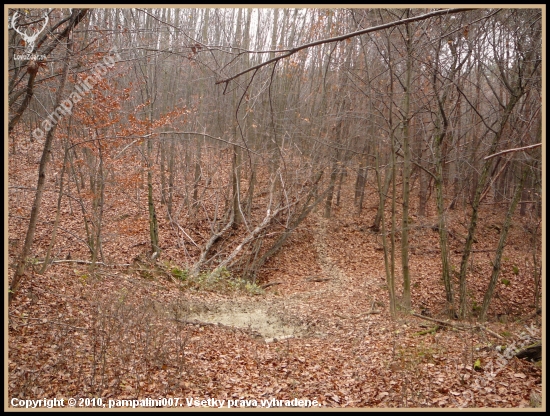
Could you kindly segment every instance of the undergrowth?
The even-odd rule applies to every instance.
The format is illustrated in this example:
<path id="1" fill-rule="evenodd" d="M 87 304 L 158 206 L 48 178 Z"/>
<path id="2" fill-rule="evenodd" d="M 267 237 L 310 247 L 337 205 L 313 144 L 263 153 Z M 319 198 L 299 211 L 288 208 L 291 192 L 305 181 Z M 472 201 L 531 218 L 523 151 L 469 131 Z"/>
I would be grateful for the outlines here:
<path id="1" fill-rule="evenodd" d="M 223 267 L 217 268 L 211 271 L 202 271 L 195 275 L 187 269 L 183 269 L 176 266 L 169 266 L 170 275 L 181 283 L 185 287 L 196 290 L 203 290 L 219 292 L 233 292 L 238 291 L 253 295 L 259 295 L 264 293 L 263 289 L 255 283 L 246 280 L 238 276 L 234 276 L 227 268 Z"/>

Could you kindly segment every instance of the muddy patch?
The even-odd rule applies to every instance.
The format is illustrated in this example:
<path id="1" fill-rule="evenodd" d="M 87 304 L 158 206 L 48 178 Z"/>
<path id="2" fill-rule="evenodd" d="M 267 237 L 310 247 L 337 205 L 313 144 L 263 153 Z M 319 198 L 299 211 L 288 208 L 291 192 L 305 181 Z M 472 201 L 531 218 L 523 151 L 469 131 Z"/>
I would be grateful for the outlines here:
<path id="1" fill-rule="evenodd" d="M 251 333 L 268 340 L 294 338 L 303 336 L 307 330 L 307 326 L 302 323 L 295 317 L 286 312 L 281 312 L 274 307 L 261 303 L 257 303 L 246 305 L 231 302 L 219 304 L 215 306 L 196 305 L 190 306 L 189 311 L 188 320 L 210 324 L 216 324 L 246 330 Z"/>

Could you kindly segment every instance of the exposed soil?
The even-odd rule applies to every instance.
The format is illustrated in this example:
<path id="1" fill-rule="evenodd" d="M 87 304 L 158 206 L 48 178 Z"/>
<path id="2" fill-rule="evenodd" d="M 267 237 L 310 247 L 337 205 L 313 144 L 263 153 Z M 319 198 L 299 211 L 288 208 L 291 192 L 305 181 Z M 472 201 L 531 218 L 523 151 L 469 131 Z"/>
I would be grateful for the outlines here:
<path id="1" fill-rule="evenodd" d="M 248 302 L 232 301 L 210 305 L 201 311 L 195 312 L 192 308 L 189 317 L 190 322 L 194 320 L 201 323 L 208 323 L 222 325 L 230 327 L 244 329 L 254 337 L 266 340 L 297 338 L 307 333 L 307 327 L 303 325 L 299 325 L 299 321 L 297 317 L 286 314 L 274 305 L 259 301 L 252 300 Z"/>

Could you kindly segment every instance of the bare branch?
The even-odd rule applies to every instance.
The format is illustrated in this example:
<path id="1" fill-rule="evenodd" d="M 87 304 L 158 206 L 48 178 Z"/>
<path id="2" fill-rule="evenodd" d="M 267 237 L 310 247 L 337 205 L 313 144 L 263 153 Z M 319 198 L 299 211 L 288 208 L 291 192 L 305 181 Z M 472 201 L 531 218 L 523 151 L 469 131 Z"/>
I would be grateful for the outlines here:
<path id="1" fill-rule="evenodd" d="M 185 134 L 200 135 L 216 140 L 221 141 L 225 143 L 239 147 L 249 152 L 254 154 L 259 155 L 258 153 L 251 150 L 247 147 L 237 143 L 232 142 L 222 139 L 222 138 L 199 132 L 188 132 L 176 131 L 173 131 L 169 132 L 160 132 L 157 134 Z"/>
<path id="2" fill-rule="evenodd" d="M 512 152 L 516 152 L 525 150 L 542 146 L 542 143 L 537 143 L 537 144 L 516 148 L 504 150 L 500 152 L 484 157 L 484 161 L 500 155 Z"/>
<path id="3" fill-rule="evenodd" d="M 249 68 L 229 78 L 215 82 L 216 84 L 227 83 L 249 72 L 278 61 L 288 57 L 302 50 L 323 44 L 342 41 L 350 38 L 400 25 L 428 19 L 436 16 L 454 14 L 474 10 L 474 8 L 456 8 L 454 9 L 448 9 L 440 10 L 411 18 L 392 22 L 385 24 L 376 26 L 336 37 L 319 40 L 298 46 L 290 50 L 286 53 Z"/>

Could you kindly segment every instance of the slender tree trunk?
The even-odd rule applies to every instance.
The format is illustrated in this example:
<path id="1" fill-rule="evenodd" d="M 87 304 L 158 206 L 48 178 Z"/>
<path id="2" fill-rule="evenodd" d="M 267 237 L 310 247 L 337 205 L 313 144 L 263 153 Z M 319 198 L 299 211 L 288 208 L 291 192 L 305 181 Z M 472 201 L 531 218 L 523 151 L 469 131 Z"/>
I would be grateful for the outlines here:
<path id="1" fill-rule="evenodd" d="M 153 142 L 149 137 L 147 140 L 147 189 L 148 201 L 149 223 L 150 238 L 152 254 L 157 258 L 160 253 L 158 230 L 158 225 L 156 211 L 153 196 L 153 160 L 152 162 Z M 152 123 L 153 115 L 152 113 L 153 109 L 150 106 L 149 115 L 150 126 Z M 150 88 L 147 85 L 146 88 Z"/>
<path id="2" fill-rule="evenodd" d="M 25 97 L 18 108 L 10 119 L 8 126 L 8 134 L 12 133 L 15 126 L 19 121 L 22 115 L 27 108 L 34 94 L 34 83 L 39 67 L 36 61 L 29 61 L 29 68 L 28 66 L 29 77 L 25 94 Z"/>
<path id="3" fill-rule="evenodd" d="M 341 192 L 343 181 L 343 180 L 346 175 L 346 168 L 341 166 L 339 174 L 340 175 L 338 183 L 337 194 L 336 202 L 336 206 L 340 207 Z"/>
<path id="4" fill-rule="evenodd" d="M 368 176 L 368 156 L 366 156 L 364 161 L 364 165 L 359 167 L 359 171 L 357 181 L 356 188 L 356 192 L 358 195 L 359 200 L 357 204 L 358 206 L 357 215 L 361 214 L 363 208 L 365 192 L 365 187 L 367 182 Z"/>
<path id="5" fill-rule="evenodd" d="M 456 131 L 454 143 L 452 147 L 454 153 L 451 156 L 453 161 L 449 169 L 453 187 L 453 194 L 452 201 L 449 207 L 450 210 L 454 210 L 458 201 L 460 189 L 460 183 L 459 179 L 460 173 L 460 156 L 461 126 L 462 116 L 461 111 L 462 96 L 460 93 L 457 98 L 456 111 L 457 112 L 456 119 Z M 458 82 L 462 88 L 461 82 L 463 78 L 459 78 Z"/>
<path id="6" fill-rule="evenodd" d="M 169 172 L 168 173 L 167 206 L 167 210 L 170 218 L 172 217 L 173 195 L 174 188 L 175 168 L 175 141 L 172 137 L 170 140 L 170 145 L 168 167 Z"/>
<path id="7" fill-rule="evenodd" d="M 431 179 L 428 174 L 423 169 L 419 169 L 419 202 L 418 209 L 417 213 L 419 217 L 426 217 L 427 213 L 428 191 L 429 186 Z M 425 165 L 424 160 L 427 152 L 423 143 L 419 139 L 419 150 L 420 158 L 419 163 L 422 167 Z"/>
<path id="8" fill-rule="evenodd" d="M 153 196 L 153 187 L 152 156 L 152 140 L 148 138 L 147 143 L 147 156 L 148 162 L 147 179 L 148 201 L 149 222 L 150 238 L 152 252 L 153 254 L 157 253 L 160 254 L 159 242 L 158 233 L 158 225 L 155 206 Z"/>
<path id="9" fill-rule="evenodd" d="M 455 318 L 456 314 L 454 304 L 454 292 L 450 267 L 450 262 L 448 246 L 448 235 L 446 227 L 444 198 L 443 191 L 443 179 L 442 156 L 441 152 L 440 139 L 436 138 L 435 143 L 436 175 L 435 185 L 436 191 L 436 201 L 438 216 L 438 228 L 440 239 L 440 245 L 442 265 L 442 277 L 445 288 L 447 305 L 447 312 L 450 318 Z"/>
<path id="10" fill-rule="evenodd" d="M 163 140 L 159 143 L 160 149 L 160 170 L 161 192 L 161 205 L 165 205 L 167 202 L 166 176 L 165 170 L 166 162 L 166 146 Z"/>
<path id="11" fill-rule="evenodd" d="M 407 23 L 406 28 L 407 37 L 406 41 L 407 57 L 407 62 L 403 109 L 403 117 L 402 126 L 404 162 L 402 173 L 403 179 L 403 190 L 402 229 L 401 247 L 402 263 L 403 285 L 403 308 L 408 312 L 411 307 L 410 278 L 409 259 L 409 211 L 410 189 L 411 162 L 410 141 L 410 104 L 412 68 L 412 35 L 410 25 Z"/>
<path id="12" fill-rule="evenodd" d="M 383 216 L 383 212 L 385 208 L 385 204 L 387 193 L 388 195 L 390 185 L 392 181 L 393 175 L 393 170 L 390 166 L 386 171 L 383 188 L 379 198 L 379 204 L 373 225 L 372 224 L 371 229 L 375 232 L 380 232 L 380 225 L 382 221 Z"/>
<path id="13" fill-rule="evenodd" d="M 526 169 L 523 174 L 520 182 L 517 186 L 511 203 L 507 212 L 504 224 L 502 228 L 493 266 L 492 274 L 484 298 L 480 315 L 480 319 L 482 322 L 486 320 L 487 312 L 494 293 L 494 290 L 497 282 L 501 267 L 501 260 L 504 249 L 508 231 L 511 225 L 513 214 L 519 201 L 526 176 Z"/>
<path id="14" fill-rule="evenodd" d="M 43 265 L 39 272 L 41 275 L 45 272 L 49 264 L 52 249 L 55 245 L 56 238 L 61 214 L 61 204 L 63 195 L 64 181 L 64 173 L 65 173 L 68 156 L 69 152 L 67 144 L 65 148 L 64 158 L 62 168 L 60 173 L 60 177 L 59 192 L 57 203 L 56 214 L 53 230 L 51 236 L 51 240 L 46 253 Z"/>
<path id="15" fill-rule="evenodd" d="M 245 210 L 247 217 L 250 217 L 251 212 L 253 203 L 253 199 L 256 182 L 256 164 L 252 162 L 251 169 L 251 175 L 249 181 L 248 195 L 247 196 L 246 210 Z"/>
<path id="16" fill-rule="evenodd" d="M 462 257 L 459 277 L 460 293 L 460 316 L 464 318 L 467 310 L 467 287 L 466 276 L 468 267 L 468 263 L 474 240 L 482 194 L 488 180 L 492 159 L 484 161 L 482 169 L 476 189 L 474 200 L 472 204 L 472 213 Z M 491 146 L 488 152 L 490 154 L 494 153 L 502 135 L 509 117 L 513 109 L 521 96 L 519 93 L 512 94 L 506 107 L 498 130 L 494 136 Z"/>
<path id="17" fill-rule="evenodd" d="M 47 133 L 39 166 L 38 179 L 35 195 L 32 207 L 27 231 L 25 240 L 9 290 L 8 302 L 11 304 L 16 295 L 25 272 L 26 268 L 26 262 L 31 250 L 32 246 L 42 198 L 45 186 L 47 170 L 53 141 L 57 127 L 56 122 Z M 66 52 L 64 65 L 55 101 L 55 109 L 59 109 L 64 97 L 64 92 L 70 60 L 70 56 L 72 48 L 72 41 L 69 41 Z"/>
<path id="18" fill-rule="evenodd" d="M 390 136 L 391 150 L 391 155 L 392 197 L 391 220 L 390 257 L 388 281 L 388 286 L 390 298 L 390 311 L 393 319 L 395 318 L 397 310 L 397 304 L 395 294 L 395 254 L 396 222 L 396 163 L 397 141 L 393 124 L 394 83 L 394 76 L 391 53 L 391 45 L 390 38 L 388 35 L 387 42 L 387 47 L 389 67 L 389 98 L 388 121 L 388 128 Z M 386 234 L 384 217 L 382 217 L 382 234 Z M 387 252 L 387 244 L 383 249 Z"/>
<path id="19" fill-rule="evenodd" d="M 356 205 L 358 205 L 361 197 L 362 191 L 364 188 L 365 182 L 366 166 L 367 168 L 366 161 L 360 160 L 359 167 L 358 165 L 356 180 L 355 184 L 354 203 Z M 365 166 L 363 166 L 363 162 L 365 162 Z"/>
<path id="20" fill-rule="evenodd" d="M 92 237 L 94 240 L 91 264 L 91 268 L 93 269 L 100 254 L 103 262 L 101 233 L 102 229 L 103 210 L 104 200 L 104 194 L 105 182 L 103 164 L 103 156 L 101 148 L 102 144 L 98 139 L 97 145 L 98 147 L 99 165 L 96 182 L 96 187 L 94 190 L 93 209 L 95 220 L 95 232 Z"/>
<path id="21" fill-rule="evenodd" d="M 236 227 L 243 222 L 243 217 L 241 212 L 240 201 L 240 166 L 241 162 L 240 151 L 237 146 L 233 146 L 233 152 L 232 175 L 232 207 L 234 219 L 234 226 Z"/>
<path id="22" fill-rule="evenodd" d="M 198 211 L 199 202 L 198 197 L 198 191 L 199 185 L 201 178 L 201 168 L 202 150 L 201 139 L 197 137 L 197 151 L 196 156 L 195 167 L 193 187 L 193 205 L 195 213 Z"/>
<path id="23" fill-rule="evenodd" d="M 392 150 L 391 155 L 392 177 L 392 184 L 391 217 L 391 227 L 390 250 L 390 270 L 391 278 L 392 290 L 395 291 L 395 271 L 396 243 L 396 231 L 397 233 L 396 224 L 396 154 L 396 140 L 392 132 Z M 390 112 L 392 106 L 390 103 Z M 391 120 L 390 123 L 391 126 Z"/>
<path id="24" fill-rule="evenodd" d="M 391 270 L 389 256 L 388 257 L 389 251 L 387 242 L 387 238 L 385 222 L 385 210 L 381 209 L 381 228 L 382 234 L 381 234 L 383 246 L 384 263 L 386 276 L 386 282 L 388 290 L 390 305 L 390 313 L 393 319 L 396 315 L 396 309 L 395 288 L 394 279 Z M 381 201 L 383 198 L 384 190 L 381 182 L 379 164 L 379 145 L 376 153 L 375 168 L 379 197 Z"/>
<path id="25" fill-rule="evenodd" d="M 338 163 L 336 159 L 333 163 L 331 171 L 330 180 L 327 196 L 325 201 L 325 205 L 324 218 L 331 218 L 332 206 L 332 202 L 334 191 L 336 181 L 338 173 Z"/>

